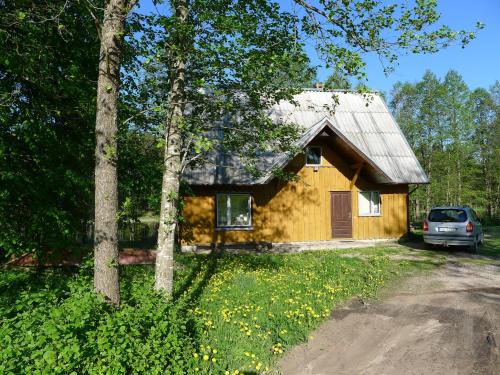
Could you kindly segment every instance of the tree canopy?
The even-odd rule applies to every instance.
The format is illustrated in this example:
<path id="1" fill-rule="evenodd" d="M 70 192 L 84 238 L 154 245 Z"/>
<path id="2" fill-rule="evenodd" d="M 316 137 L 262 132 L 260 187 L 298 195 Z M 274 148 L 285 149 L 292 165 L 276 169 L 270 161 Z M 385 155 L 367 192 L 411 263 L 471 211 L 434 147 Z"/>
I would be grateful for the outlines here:
<path id="1" fill-rule="evenodd" d="M 488 90 L 483 88 L 470 90 L 459 73 L 451 70 L 441 79 L 429 71 L 416 83 L 399 83 L 394 86 L 392 93 L 391 107 L 408 140 L 430 179 L 430 184 L 420 188 L 412 195 L 413 219 L 420 219 L 433 205 L 446 204 L 469 204 L 474 206 L 487 221 L 499 220 L 499 177 L 500 173 L 499 154 L 499 130 L 500 110 L 498 99 L 495 99 L 498 81 Z"/>

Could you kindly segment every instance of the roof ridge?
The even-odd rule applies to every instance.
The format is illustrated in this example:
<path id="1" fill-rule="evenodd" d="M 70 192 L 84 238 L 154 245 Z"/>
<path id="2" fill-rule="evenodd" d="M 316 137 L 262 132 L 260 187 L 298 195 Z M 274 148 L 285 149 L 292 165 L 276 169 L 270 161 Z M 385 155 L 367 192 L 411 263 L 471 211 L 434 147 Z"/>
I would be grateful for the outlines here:
<path id="1" fill-rule="evenodd" d="M 354 89 L 336 89 L 316 88 L 309 88 L 306 87 L 302 88 L 303 92 L 334 92 L 345 93 L 366 94 L 381 94 L 381 91 L 377 90 L 361 91 Z"/>

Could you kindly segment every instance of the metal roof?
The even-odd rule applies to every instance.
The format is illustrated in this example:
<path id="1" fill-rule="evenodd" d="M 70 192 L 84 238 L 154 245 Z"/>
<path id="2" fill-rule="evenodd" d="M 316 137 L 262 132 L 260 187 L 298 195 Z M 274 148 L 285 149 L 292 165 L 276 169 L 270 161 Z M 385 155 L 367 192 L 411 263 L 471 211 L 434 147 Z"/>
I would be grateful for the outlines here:
<path id="1" fill-rule="evenodd" d="M 382 98 L 378 93 L 361 94 L 357 92 L 306 90 L 294 97 L 293 102 L 283 101 L 272 107 L 269 112 L 270 118 L 277 123 L 295 123 L 304 129 L 303 134 L 297 142 L 298 147 L 303 148 L 327 126 L 336 134 L 352 149 L 374 168 L 376 181 L 381 183 L 396 184 L 420 184 L 429 182 L 426 175 L 398 125 L 392 116 Z M 290 159 L 289 155 L 264 153 L 259 158 L 260 169 L 269 172 L 260 178 L 255 178 L 245 171 L 243 165 L 237 156 L 212 153 L 208 158 L 209 162 L 201 167 L 187 169 L 183 176 L 189 184 L 196 185 L 232 184 L 241 185 L 264 184 L 273 178 L 271 171 L 277 167 L 284 167 Z"/>

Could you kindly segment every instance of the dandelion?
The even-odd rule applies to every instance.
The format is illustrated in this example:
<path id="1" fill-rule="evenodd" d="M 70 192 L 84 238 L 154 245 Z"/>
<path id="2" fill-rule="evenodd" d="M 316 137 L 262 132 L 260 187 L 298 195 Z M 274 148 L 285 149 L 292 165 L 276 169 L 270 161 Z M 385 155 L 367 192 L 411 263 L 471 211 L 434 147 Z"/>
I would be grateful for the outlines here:
<path id="1" fill-rule="evenodd" d="M 203 357 L 204 362 L 205 361 L 208 361 L 209 360 L 209 356 L 205 354 Z"/>

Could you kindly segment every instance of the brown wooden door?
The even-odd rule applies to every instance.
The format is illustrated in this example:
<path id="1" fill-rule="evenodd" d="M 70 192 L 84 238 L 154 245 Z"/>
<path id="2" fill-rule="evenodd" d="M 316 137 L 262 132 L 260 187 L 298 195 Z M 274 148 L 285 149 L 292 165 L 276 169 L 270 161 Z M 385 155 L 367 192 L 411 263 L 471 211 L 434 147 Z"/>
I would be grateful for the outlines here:
<path id="1" fill-rule="evenodd" d="M 342 191 L 340 192 L 331 192 L 331 215 L 332 237 L 335 238 L 352 238 L 352 226 L 351 191 Z"/>

